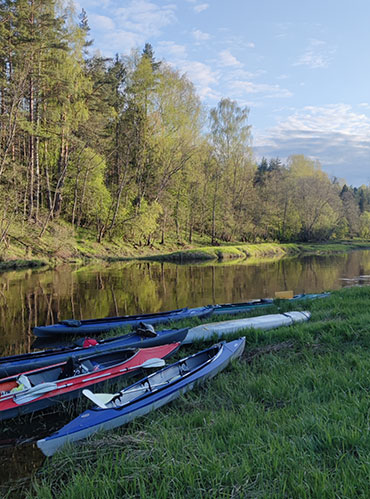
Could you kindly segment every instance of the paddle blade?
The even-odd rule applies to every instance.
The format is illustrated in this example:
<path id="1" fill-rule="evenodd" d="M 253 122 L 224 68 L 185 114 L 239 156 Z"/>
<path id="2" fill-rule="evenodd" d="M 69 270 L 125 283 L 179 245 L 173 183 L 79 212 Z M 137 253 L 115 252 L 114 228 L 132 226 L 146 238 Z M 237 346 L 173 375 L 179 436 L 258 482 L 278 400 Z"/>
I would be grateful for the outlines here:
<path id="1" fill-rule="evenodd" d="M 56 383 L 52 382 L 46 382 L 17 393 L 15 393 L 13 400 L 18 405 L 30 402 L 35 399 L 40 397 L 46 393 L 56 390 L 58 387 Z"/>
<path id="2" fill-rule="evenodd" d="M 149 359 L 143 363 L 140 367 L 145 368 L 149 368 L 162 367 L 166 365 L 165 361 L 163 359 L 159 358 L 151 358 L 153 359 Z"/>
<path id="3" fill-rule="evenodd" d="M 107 408 L 107 403 L 108 403 L 114 398 L 115 394 L 114 395 L 107 393 L 94 393 L 89 390 L 90 389 L 85 389 L 81 392 L 96 405 L 101 408 Z"/>

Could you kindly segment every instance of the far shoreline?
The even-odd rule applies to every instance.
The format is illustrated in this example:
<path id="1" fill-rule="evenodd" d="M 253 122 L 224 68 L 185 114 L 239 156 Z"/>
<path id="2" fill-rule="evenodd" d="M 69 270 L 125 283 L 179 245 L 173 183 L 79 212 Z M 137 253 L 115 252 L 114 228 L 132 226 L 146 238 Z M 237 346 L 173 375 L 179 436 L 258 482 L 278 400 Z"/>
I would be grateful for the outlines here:
<path id="1" fill-rule="evenodd" d="M 133 246 L 122 254 L 121 248 L 117 251 L 107 245 L 102 250 L 101 254 L 76 247 L 74 251 L 69 254 L 59 255 L 57 251 L 54 255 L 52 248 L 41 252 L 40 258 L 25 257 L 17 258 L 20 252 L 9 248 L 5 257 L 0 263 L 0 272 L 40 268 L 44 267 L 53 268 L 63 264 L 79 264 L 84 265 L 99 262 L 136 261 L 147 261 L 180 264 L 242 260 L 264 261 L 272 259 L 306 255 L 327 255 L 342 254 L 354 250 L 363 250 L 370 249 L 370 241 L 366 240 L 332 241 L 316 243 L 259 243 L 253 244 L 237 243 L 214 246 L 207 246 L 197 245 L 182 249 L 180 245 L 174 250 L 173 246 L 166 249 L 150 248 L 152 249 L 143 248 L 139 251 Z M 28 255 L 33 252 L 28 248 Z"/>

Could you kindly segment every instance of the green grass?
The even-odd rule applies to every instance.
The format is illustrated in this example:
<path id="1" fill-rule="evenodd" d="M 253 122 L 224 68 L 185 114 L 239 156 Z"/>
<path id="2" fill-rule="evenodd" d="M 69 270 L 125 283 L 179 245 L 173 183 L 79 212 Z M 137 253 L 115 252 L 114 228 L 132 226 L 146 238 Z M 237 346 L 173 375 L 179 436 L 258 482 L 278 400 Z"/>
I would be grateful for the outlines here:
<path id="1" fill-rule="evenodd" d="M 219 246 L 205 246 L 167 253 L 149 255 L 141 257 L 141 259 L 148 260 L 182 263 L 186 263 L 196 261 L 212 261 L 216 260 L 221 261 L 246 259 L 254 263 L 261 260 L 272 259 L 302 254 L 323 255 L 343 253 L 356 249 L 370 249 L 370 241 L 355 240 L 353 241 L 345 241 L 322 243 L 288 243 L 284 244 L 276 243 L 242 244 L 235 243 L 226 244 Z"/>
<path id="2" fill-rule="evenodd" d="M 242 358 L 205 385 L 190 392 L 173 403 L 115 431 L 102 433 L 84 442 L 65 449 L 47 461 L 34 480 L 27 496 L 41 498 L 96 498 L 134 497 L 157 498 L 301 497 L 340 498 L 368 497 L 370 466 L 369 400 L 370 344 L 370 287 L 348 289 L 333 293 L 330 298 L 294 303 L 294 309 L 311 309 L 312 317 L 310 322 L 266 332 L 248 330 L 246 350 Z M 289 302 L 282 301 L 262 313 L 292 308 Z M 186 356 L 191 351 L 189 346 L 182 354 Z"/>
<path id="3" fill-rule="evenodd" d="M 272 243 L 262 243 L 260 244 L 244 244 L 213 246 L 209 246 L 193 249 L 188 249 L 160 255 L 154 255 L 142 257 L 142 259 L 150 260 L 174 262 L 179 263 L 185 263 L 191 261 L 224 260 L 231 259 L 243 259 L 252 257 L 256 258 L 277 257 L 282 257 L 288 253 L 283 245 Z M 289 253 L 294 251 L 290 248 Z"/>
<path id="4" fill-rule="evenodd" d="M 101 243 L 97 243 L 95 230 L 89 229 L 75 229 L 69 224 L 61 220 L 52 220 L 42 238 L 38 237 L 42 229 L 42 221 L 28 224 L 14 222 L 9 231 L 6 243 L 0 244 L 0 262 L 6 271 L 9 262 L 10 268 L 17 268 L 17 262 L 23 262 L 21 267 L 33 267 L 35 261 L 44 261 L 52 267 L 65 262 L 82 264 L 87 261 L 111 261 L 143 259 L 181 263 L 197 261 L 204 262 L 216 260 L 226 262 L 234 260 L 240 260 L 257 261 L 290 255 L 307 254 L 329 254 L 348 251 L 352 249 L 360 249 L 370 248 L 370 241 L 356 240 L 322 243 L 292 243 L 288 244 L 270 243 L 249 244 L 233 242 L 215 246 L 210 246 L 210 238 L 195 235 L 193 244 L 178 241 L 172 234 L 163 246 L 159 241 L 154 241 L 150 246 L 140 245 L 125 241 L 121 238 L 111 239 L 105 238 Z"/>
<path id="5" fill-rule="evenodd" d="M 285 245 L 288 252 L 292 251 L 295 253 L 302 254 L 323 255 L 341 253 L 345 253 L 351 250 L 362 249 L 370 249 L 370 241 L 364 240 L 345 240 L 336 242 L 334 241 L 323 243 L 294 243 Z"/>

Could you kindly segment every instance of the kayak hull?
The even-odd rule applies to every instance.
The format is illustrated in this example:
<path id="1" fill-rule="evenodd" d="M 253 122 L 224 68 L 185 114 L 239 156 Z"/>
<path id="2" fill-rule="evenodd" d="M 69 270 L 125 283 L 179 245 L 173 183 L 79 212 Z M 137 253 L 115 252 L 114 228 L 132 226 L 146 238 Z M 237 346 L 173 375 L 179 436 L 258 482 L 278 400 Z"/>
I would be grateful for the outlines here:
<path id="1" fill-rule="evenodd" d="M 245 337 L 228 343 L 224 342 L 202 352 L 195 354 L 165 368 L 151 376 L 140 381 L 122 391 L 122 393 L 134 391 L 136 386 L 141 386 L 154 376 L 164 376 L 166 370 L 173 369 L 180 365 L 184 365 L 196 356 L 215 349 L 214 357 L 199 367 L 168 383 L 164 383 L 160 387 L 140 396 L 136 399 L 120 407 L 102 408 L 95 407 L 83 413 L 60 430 L 49 437 L 38 441 L 37 445 L 45 455 L 51 456 L 61 447 L 68 443 L 74 442 L 85 438 L 101 430 L 109 430 L 123 425 L 160 407 L 169 403 L 196 386 L 213 377 L 222 370 L 234 359 L 242 354 L 245 344 Z"/>
<path id="2" fill-rule="evenodd" d="M 242 313 L 246 313 L 251 310 L 260 309 L 271 306 L 275 304 L 275 300 L 271 298 L 262 298 L 264 299 L 252 300 L 247 302 L 237 303 L 230 303 L 215 305 L 212 315 L 234 315 Z M 298 300 L 309 300 L 329 297 L 331 293 L 327 292 L 326 293 L 312 294 L 300 294 L 293 296 L 294 297 L 286 300 L 290 302 Z"/>
<path id="3" fill-rule="evenodd" d="M 134 327 L 138 325 L 142 322 L 153 325 L 197 317 L 199 318 L 209 316 L 213 311 L 214 306 L 204 306 L 206 307 L 186 308 L 166 312 L 118 317 L 112 317 L 100 319 L 80 320 L 82 321 L 70 320 L 62 321 L 56 324 L 45 326 L 38 326 L 33 328 L 33 333 L 38 337 L 73 336 L 77 335 L 88 336 L 108 332 L 119 328 L 128 327 Z"/>
<path id="4" fill-rule="evenodd" d="M 87 348 L 81 347 L 68 347 L 42 351 L 0 358 L 0 377 L 2 378 L 24 372 L 28 370 L 44 367 L 65 361 L 70 358 L 83 358 L 96 353 L 105 353 L 116 350 L 118 348 L 147 348 L 175 342 L 182 342 L 188 331 L 187 327 L 182 329 L 176 329 L 157 331 L 156 337 L 144 337 L 139 335 L 134 332 L 121 336 L 98 341 L 98 345 L 92 345 Z"/>
<path id="5" fill-rule="evenodd" d="M 310 312 L 304 312 L 296 311 L 282 314 L 273 314 L 249 318 L 232 320 L 227 321 L 203 324 L 189 329 L 183 344 L 193 343 L 194 341 L 205 340 L 210 340 L 216 337 L 221 337 L 225 335 L 234 334 L 246 329 L 252 329 L 267 330 L 277 328 L 283 326 L 288 326 L 298 322 L 307 321 L 311 316 Z"/>

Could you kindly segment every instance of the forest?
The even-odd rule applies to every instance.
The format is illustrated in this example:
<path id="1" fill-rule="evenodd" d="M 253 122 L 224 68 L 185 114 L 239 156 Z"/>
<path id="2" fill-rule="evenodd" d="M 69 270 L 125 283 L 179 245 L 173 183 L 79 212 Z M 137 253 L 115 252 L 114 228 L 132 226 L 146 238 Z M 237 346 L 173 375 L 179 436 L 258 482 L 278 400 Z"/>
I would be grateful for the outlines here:
<path id="1" fill-rule="evenodd" d="M 0 244 L 5 243 L 15 225 L 31 228 L 36 237 L 42 238 L 52 222 L 67 224 L 76 231 L 87 230 L 99 241 L 119 239 L 135 245 L 149 245 L 154 242 L 165 243 L 170 238 L 178 242 L 193 243 L 195 235 L 206 236 L 214 244 L 233 241 L 250 242 L 273 241 L 313 241 L 370 236 L 370 187 L 349 187 L 343 179 L 329 178 L 318 161 L 293 153 L 284 163 L 278 158 L 255 159 L 252 141 L 252 126 L 248 123 L 249 109 L 226 97 L 210 110 L 203 105 L 191 81 L 168 63 L 156 59 L 153 47 L 148 43 L 128 56 L 104 57 L 98 52 L 92 53 L 87 13 L 83 10 L 79 15 L 71 4 L 66 6 L 55 0 L 0 0 Z"/>

